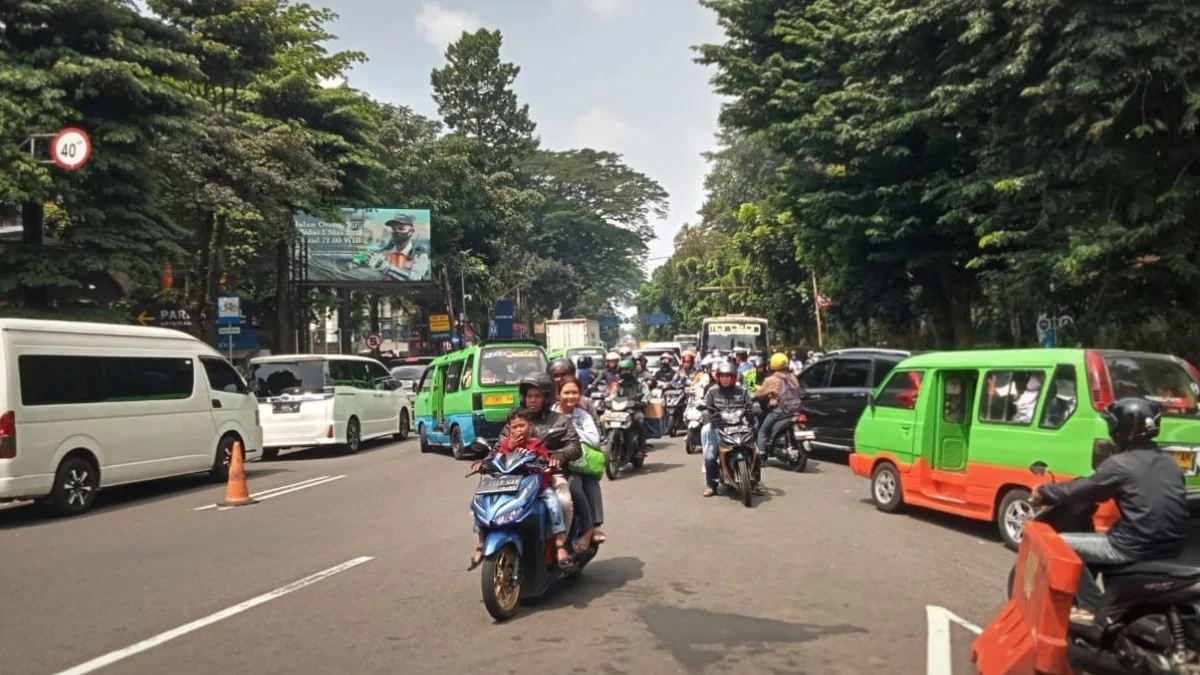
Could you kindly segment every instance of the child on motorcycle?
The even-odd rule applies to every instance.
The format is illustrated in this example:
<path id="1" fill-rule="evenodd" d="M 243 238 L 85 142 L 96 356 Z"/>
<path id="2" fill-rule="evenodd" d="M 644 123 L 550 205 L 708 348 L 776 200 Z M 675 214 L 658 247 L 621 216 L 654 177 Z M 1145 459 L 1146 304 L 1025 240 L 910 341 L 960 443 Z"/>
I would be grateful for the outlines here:
<path id="1" fill-rule="evenodd" d="M 508 435 L 502 440 L 496 452 L 496 457 L 513 452 L 535 455 L 553 464 L 549 453 L 541 441 L 533 437 L 533 413 L 524 406 L 510 410 L 507 420 Z M 542 471 L 539 496 L 547 510 L 550 518 L 553 537 L 557 550 L 557 559 L 560 567 L 570 567 L 570 557 L 565 547 L 566 527 L 562 506 L 551 486 L 552 477 L 550 465 Z M 481 564 L 483 555 L 483 533 L 476 528 L 478 536 L 477 547 L 468 569 L 473 570 Z"/>

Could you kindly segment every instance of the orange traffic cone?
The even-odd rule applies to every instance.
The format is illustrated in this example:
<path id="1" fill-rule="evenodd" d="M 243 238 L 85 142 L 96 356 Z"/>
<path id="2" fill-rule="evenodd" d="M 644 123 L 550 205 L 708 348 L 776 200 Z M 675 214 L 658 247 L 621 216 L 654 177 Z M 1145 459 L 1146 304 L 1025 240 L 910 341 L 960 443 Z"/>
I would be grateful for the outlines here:
<path id="1" fill-rule="evenodd" d="M 235 441 L 231 455 L 230 462 L 226 495 L 225 500 L 218 503 L 218 506 L 239 506 L 259 503 L 249 495 L 248 486 L 244 470 L 243 447 L 240 441 Z"/>

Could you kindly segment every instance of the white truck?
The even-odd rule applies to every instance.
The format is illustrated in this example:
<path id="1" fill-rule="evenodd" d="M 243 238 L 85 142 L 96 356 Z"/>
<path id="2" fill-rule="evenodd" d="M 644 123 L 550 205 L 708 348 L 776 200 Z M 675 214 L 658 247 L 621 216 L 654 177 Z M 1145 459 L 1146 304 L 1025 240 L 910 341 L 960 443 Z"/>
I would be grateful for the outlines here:
<path id="1" fill-rule="evenodd" d="M 568 319 L 564 320 L 549 320 L 545 321 L 546 348 L 548 352 L 561 349 L 601 345 L 601 341 L 598 321 L 589 319 Z"/>

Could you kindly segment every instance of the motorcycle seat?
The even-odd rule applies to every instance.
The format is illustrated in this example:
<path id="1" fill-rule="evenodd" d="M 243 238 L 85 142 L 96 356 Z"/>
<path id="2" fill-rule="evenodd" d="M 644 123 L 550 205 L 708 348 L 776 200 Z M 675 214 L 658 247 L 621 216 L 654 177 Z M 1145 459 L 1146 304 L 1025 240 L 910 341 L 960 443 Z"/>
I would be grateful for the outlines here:
<path id="1" fill-rule="evenodd" d="M 1109 576 L 1135 575 L 1146 575 L 1182 579 L 1200 578 L 1200 567 L 1179 564 L 1163 561 L 1142 561 L 1123 565 L 1105 566 L 1105 574 Z"/>

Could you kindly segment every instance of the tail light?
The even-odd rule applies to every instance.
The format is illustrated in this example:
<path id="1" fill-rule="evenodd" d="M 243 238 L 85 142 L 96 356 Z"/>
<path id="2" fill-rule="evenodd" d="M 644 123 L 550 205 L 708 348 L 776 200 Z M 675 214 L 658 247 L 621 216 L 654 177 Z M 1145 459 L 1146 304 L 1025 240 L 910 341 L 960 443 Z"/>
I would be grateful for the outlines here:
<path id="1" fill-rule="evenodd" d="M 794 418 L 796 423 L 801 424 L 807 424 L 807 417 L 803 414 L 799 414 Z"/>
<path id="2" fill-rule="evenodd" d="M 1108 369 L 1100 353 L 1090 350 L 1085 353 L 1085 362 L 1090 399 L 1093 409 L 1097 411 L 1104 411 L 1112 402 L 1113 397 Z"/>
<path id="3" fill-rule="evenodd" d="M 327 438 L 331 439 L 335 438 L 334 429 L 334 428 L 331 424 L 327 429 L 327 435 L 326 433 Z"/>
<path id="4" fill-rule="evenodd" d="M 13 459 L 16 455 L 16 431 L 15 412 L 9 411 L 0 416 L 0 459 Z"/>

